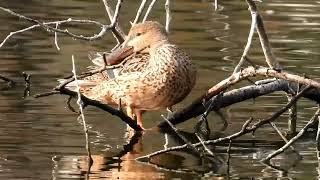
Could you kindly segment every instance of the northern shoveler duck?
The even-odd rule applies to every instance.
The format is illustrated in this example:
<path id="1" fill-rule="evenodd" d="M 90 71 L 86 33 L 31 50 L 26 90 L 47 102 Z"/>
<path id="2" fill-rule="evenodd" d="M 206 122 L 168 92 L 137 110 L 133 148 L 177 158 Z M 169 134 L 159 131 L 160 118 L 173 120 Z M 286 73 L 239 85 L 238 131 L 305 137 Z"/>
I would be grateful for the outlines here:
<path id="1" fill-rule="evenodd" d="M 139 125 L 143 128 L 143 122 L 142 113 L 145 111 L 156 110 L 162 108 L 168 108 L 183 100 L 190 92 L 194 86 L 196 81 L 196 69 L 190 60 L 189 56 L 175 45 L 170 43 L 166 32 L 164 28 L 160 23 L 153 21 L 148 21 L 143 23 L 139 23 L 132 26 L 120 51 L 126 52 L 126 56 L 123 61 L 114 78 L 110 78 L 106 72 L 88 77 L 80 84 L 80 89 L 86 97 L 111 105 L 118 105 L 121 101 L 121 106 L 126 107 L 127 113 L 132 119 L 136 118 Z M 102 66 L 101 60 L 93 63 Z M 125 51 L 128 47 L 132 49 L 132 53 Z"/>

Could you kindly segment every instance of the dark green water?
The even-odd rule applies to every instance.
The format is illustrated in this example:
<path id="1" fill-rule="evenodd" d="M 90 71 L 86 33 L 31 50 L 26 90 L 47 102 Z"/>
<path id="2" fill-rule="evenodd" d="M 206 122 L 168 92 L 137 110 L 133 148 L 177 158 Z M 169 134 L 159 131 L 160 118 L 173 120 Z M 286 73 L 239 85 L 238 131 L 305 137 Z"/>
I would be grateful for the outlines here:
<path id="1" fill-rule="evenodd" d="M 87 172 L 85 142 L 82 126 L 77 120 L 77 115 L 69 111 L 65 106 L 66 97 L 58 95 L 39 99 L 31 97 L 23 98 L 24 85 L 8 88 L 5 83 L 0 83 L 0 179 L 84 179 Z M 251 19 L 245 1 L 233 0 L 219 1 L 219 11 L 214 11 L 213 1 L 178 0 L 172 2 L 172 19 L 170 39 L 189 52 L 199 69 L 198 83 L 189 98 L 175 107 L 180 108 L 187 104 L 217 82 L 227 77 L 239 60 L 246 42 Z M 196 178 L 227 179 L 226 151 L 215 154 L 221 162 L 212 166 L 204 165 L 191 155 L 183 153 L 171 153 L 154 158 L 153 163 L 160 164 L 162 168 L 136 162 L 134 158 L 162 149 L 165 143 L 165 135 L 158 133 L 145 133 L 132 148 L 131 152 L 124 151 L 124 145 L 130 142 L 125 136 L 126 126 L 119 119 L 90 106 L 85 113 L 89 128 L 90 142 L 94 156 L 94 163 L 91 169 L 90 178 L 149 179 L 192 179 Z M 23 83 L 22 71 L 32 74 L 31 95 L 49 90 L 56 85 L 56 80 L 71 73 L 71 54 L 75 55 L 78 69 L 84 70 L 89 64 L 87 57 L 87 51 L 102 51 L 112 48 L 114 44 L 111 34 L 106 35 L 103 39 L 92 42 L 86 42 L 59 35 L 60 52 L 54 47 L 54 35 L 40 29 L 36 29 L 12 37 L 0 50 L 0 73 Z M 298 73 L 305 73 L 314 78 L 319 77 L 320 59 L 320 1 L 310 0 L 301 1 L 295 0 L 270 0 L 259 5 L 276 55 L 283 66 L 288 70 Z M 281 179 L 316 179 L 319 175 L 318 161 L 316 155 L 314 136 L 310 135 L 295 145 L 304 159 L 296 162 L 296 155 L 290 151 L 275 158 L 272 162 L 289 172 L 285 173 L 262 164 L 258 161 L 277 148 L 273 146 L 267 147 L 252 147 L 234 151 L 231 155 L 229 177 L 236 179 L 272 179 L 277 177 Z M 44 21 L 51 21 L 71 18 L 78 19 L 91 19 L 107 23 L 107 17 L 102 2 L 85 0 L 46 0 L 1 0 L 0 6 L 6 7 L 25 15 Z M 257 119 L 268 117 L 287 102 L 284 93 L 274 93 L 257 99 L 237 104 L 222 110 L 230 124 L 227 130 L 220 134 L 227 135 L 240 130 L 243 122 L 251 116 Z M 4 39 L 10 32 L 26 27 L 31 24 L 0 11 L 0 40 Z M 130 25 L 128 21 L 133 21 L 138 5 L 137 1 L 130 1 L 124 3 L 119 21 L 126 31 Z M 315 104 L 306 100 L 299 101 L 298 128 L 303 127 L 315 110 Z M 246 139 L 256 139 L 281 141 L 272 128 L 266 127 L 256 132 L 255 137 L 247 136 Z M 164 1 L 158 1 L 149 19 L 160 21 L 165 24 Z M 250 52 L 250 56 L 257 64 L 264 64 L 264 59 L 259 43 L 255 37 L 253 48 Z M 146 127 L 152 127 L 162 120 L 161 111 L 146 114 Z M 71 31 L 90 35 L 99 32 L 99 29 L 82 25 L 71 26 Z M 221 120 L 214 112 L 209 117 L 213 133 L 218 133 L 222 125 Z M 178 126 L 183 130 L 191 132 L 196 119 Z M 282 129 L 286 129 L 287 113 L 276 122 Z M 175 145 L 174 139 L 169 136 L 170 145 Z"/>

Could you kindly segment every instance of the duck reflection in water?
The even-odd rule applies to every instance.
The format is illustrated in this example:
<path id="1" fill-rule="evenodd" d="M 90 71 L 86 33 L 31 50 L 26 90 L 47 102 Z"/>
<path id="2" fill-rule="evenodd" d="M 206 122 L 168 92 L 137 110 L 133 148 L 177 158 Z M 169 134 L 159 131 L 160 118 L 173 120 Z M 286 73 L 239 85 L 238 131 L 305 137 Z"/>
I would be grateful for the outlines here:
<path id="1" fill-rule="evenodd" d="M 175 177 L 190 179 L 192 176 L 192 172 L 202 173 L 211 172 L 219 172 L 223 166 L 222 162 L 218 161 L 210 162 L 206 162 L 200 161 L 198 156 L 189 151 L 165 153 L 152 157 L 149 163 L 142 163 L 135 160 L 136 158 L 144 155 L 147 153 L 143 146 L 142 139 L 142 134 L 137 133 L 130 139 L 129 143 L 123 146 L 123 150 L 117 153 L 109 151 L 104 154 L 92 156 L 93 160 L 92 166 L 88 169 L 88 164 L 87 157 L 81 156 L 80 157 L 74 156 L 57 157 L 53 158 L 55 164 L 53 172 L 53 176 L 57 178 L 63 177 L 68 178 L 79 176 L 84 177 L 87 173 L 90 179 L 100 178 L 113 179 L 171 179 Z M 177 145 L 181 144 L 181 139 L 177 138 L 177 136 L 171 132 L 168 132 L 167 135 L 171 144 Z M 192 133 L 185 133 L 183 134 L 187 136 L 192 136 Z"/>

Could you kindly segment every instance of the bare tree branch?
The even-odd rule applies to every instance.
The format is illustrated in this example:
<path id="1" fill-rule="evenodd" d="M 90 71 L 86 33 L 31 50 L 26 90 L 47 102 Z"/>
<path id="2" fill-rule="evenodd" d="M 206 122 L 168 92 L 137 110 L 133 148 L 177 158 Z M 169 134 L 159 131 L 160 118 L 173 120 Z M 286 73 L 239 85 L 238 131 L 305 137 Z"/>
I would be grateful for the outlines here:
<path id="1" fill-rule="evenodd" d="M 288 143 L 288 139 L 284 136 L 276 125 L 275 123 L 270 121 L 269 123 L 272 127 L 278 134 L 286 143 Z M 299 156 L 301 157 L 301 156 L 298 151 L 297 152 L 293 146 L 290 146 L 293 151 Z M 291 106 L 292 107 L 296 105 L 296 104 L 296 103 Z M 291 109 L 290 107 L 289 110 Z"/>
<path id="2" fill-rule="evenodd" d="M 74 56 L 72 54 L 72 72 L 73 72 L 76 83 L 76 92 L 78 97 L 77 101 L 78 107 L 79 105 L 80 114 L 78 118 L 81 118 L 84 132 L 85 132 L 86 146 L 85 146 L 87 151 L 88 159 L 89 163 L 88 164 L 89 168 L 92 165 L 93 161 L 91 154 L 89 138 L 88 131 L 85 119 L 84 112 L 83 107 L 84 109 L 84 105 L 81 99 L 80 87 L 79 86 L 77 79 L 75 64 L 74 60 Z"/>
<path id="3" fill-rule="evenodd" d="M 248 37 L 247 43 L 245 47 L 242 55 L 240 60 L 238 64 L 234 69 L 233 73 L 239 72 L 241 68 L 246 60 L 247 55 L 251 46 L 252 40 L 254 33 L 255 28 L 256 26 L 256 22 L 257 16 L 256 12 L 252 12 L 251 10 L 251 16 L 252 18 L 251 25 Z"/>
<path id="4" fill-rule="evenodd" d="M 123 31 L 118 22 L 117 22 L 114 29 L 112 29 L 113 34 L 114 36 L 117 40 L 119 44 L 123 42 L 125 38 L 125 35 Z M 110 0 L 102 0 L 103 2 L 108 15 L 110 21 L 111 23 L 114 17 L 114 13 L 110 6 L 109 2 L 108 1 Z"/>
<path id="5" fill-rule="evenodd" d="M 142 21 L 143 22 L 145 22 L 147 20 L 148 16 L 150 13 L 152 9 L 152 8 L 157 0 L 152 0 L 152 2 L 150 3 L 148 8 Z"/>
<path id="6" fill-rule="evenodd" d="M 211 144 L 217 144 L 222 142 L 229 141 L 233 140 L 245 134 L 251 133 L 255 131 L 262 126 L 269 123 L 270 122 L 274 121 L 276 119 L 290 108 L 298 99 L 302 97 L 304 93 L 305 93 L 313 87 L 309 86 L 308 86 L 304 88 L 304 89 L 291 99 L 292 100 L 285 105 L 285 106 L 268 118 L 259 121 L 250 126 L 250 122 L 251 123 L 253 119 L 251 118 L 246 121 L 243 125 L 240 131 L 225 137 L 213 140 L 210 140 L 193 144 L 193 145 L 197 147 L 202 146 L 202 144 L 208 145 Z M 138 158 L 144 160 L 148 160 L 152 157 L 166 152 L 173 151 L 182 150 L 189 146 L 185 145 L 179 146 L 174 147 L 152 153 L 148 155 Z"/>
<path id="7" fill-rule="evenodd" d="M 171 123 L 175 125 L 175 124 L 183 122 L 191 118 L 199 115 L 204 112 L 203 106 L 203 102 L 205 102 L 219 93 L 224 91 L 231 86 L 249 77 L 253 77 L 259 75 L 261 76 L 274 77 L 302 84 L 311 86 L 320 89 L 320 83 L 311 79 L 307 78 L 297 75 L 286 72 L 285 71 L 279 72 L 275 70 L 263 67 L 258 67 L 256 68 L 252 67 L 248 67 L 242 71 L 231 75 L 231 76 L 220 82 L 208 90 L 207 93 L 201 96 L 190 104 L 190 105 L 183 109 L 179 111 L 172 114 L 168 119 Z M 162 121 L 157 127 L 166 127 L 167 125 L 165 121 Z"/>
<path id="8" fill-rule="evenodd" d="M 216 0 L 214 1 L 215 11 L 218 9 L 218 0 Z"/>
<path id="9" fill-rule="evenodd" d="M 165 28 L 167 33 L 169 33 L 170 29 L 170 24 L 172 17 L 171 18 L 170 5 L 170 0 L 166 0 L 165 6 L 166 14 L 166 23 Z"/>
<path id="10" fill-rule="evenodd" d="M 10 33 L 0 45 L 0 48 L 8 38 L 15 34 L 21 33 L 34 28 L 37 27 L 41 27 L 47 31 L 50 32 L 55 32 L 64 34 L 69 36 L 73 38 L 90 41 L 94 40 L 99 39 L 104 35 L 105 35 L 108 30 L 113 30 L 111 29 L 115 28 L 115 24 L 108 25 L 104 25 L 101 23 L 95 21 L 87 20 L 74 20 L 70 19 L 62 21 L 58 21 L 46 23 L 43 23 L 38 20 L 27 17 L 18 13 L 14 12 L 11 10 L 6 8 L 0 7 L 0 9 L 10 14 L 18 17 L 22 19 L 26 20 L 35 24 L 35 25 L 32 26 L 18 31 L 12 32 Z M 64 30 L 52 27 L 50 24 L 63 23 L 67 23 L 65 22 L 69 22 L 88 23 L 95 24 L 101 26 L 101 30 L 99 33 L 92 36 L 87 36 L 79 35 L 69 32 L 67 28 Z M 119 15 L 115 15 L 116 18 Z"/>
<path id="11" fill-rule="evenodd" d="M 15 81 L 0 74 L 0 79 L 12 85 L 13 85 L 17 83 Z"/>
<path id="12" fill-rule="evenodd" d="M 281 70 L 282 68 L 276 58 L 272 50 L 272 48 L 268 38 L 267 34 L 265 30 L 263 21 L 261 16 L 259 13 L 258 9 L 255 4 L 253 0 L 246 0 L 249 7 L 249 11 L 250 9 L 251 13 L 255 13 L 257 16 L 257 22 L 256 27 L 260 40 L 262 48 L 263 51 L 266 59 L 266 61 L 270 68 L 276 69 L 277 70 Z"/>
<path id="13" fill-rule="evenodd" d="M 55 45 L 58 51 L 60 51 L 60 48 L 58 44 L 58 37 L 57 32 L 54 33 L 55 37 L 54 35 L 55 39 Z M 56 23 L 55 29 L 56 28 L 58 28 L 59 24 L 60 23 Z"/>
<path id="14" fill-rule="evenodd" d="M 270 154 L 265 158 L 260 161 L 266 162 L 270 161 L 270 159 L 278 155 L 283 152 L 295 142 L 311 127 L 315 125 L 315 124 L 318 120 L 319 115 L 320 111 L 319 107 L 318 109 L 314 115 L 306 125 L 301 129 L 299 133 L 288 142 L 282 147 Z"/>
<path id="15" fill-rule="evenodd" d="M 180 139 L 184 141 L 185 144 L 187 144 L 187 148 L 188 147 L 195 153 L 200 157 L 202 157 L 201 153 L 198 150 L 190 141 L 181 134 L 179 132 L 177 128 L 168 121 L 166 117 L 162 116 L 167 122 L 170 126 L 171 128 Z"/>
<path id="16" fill-rule="evenodd" d="M 137 24 L 145 7 L 147 0 L 141 0 L 141 2 L 140 6 L 138 10 L 135 18 L 133 24 Z"/>

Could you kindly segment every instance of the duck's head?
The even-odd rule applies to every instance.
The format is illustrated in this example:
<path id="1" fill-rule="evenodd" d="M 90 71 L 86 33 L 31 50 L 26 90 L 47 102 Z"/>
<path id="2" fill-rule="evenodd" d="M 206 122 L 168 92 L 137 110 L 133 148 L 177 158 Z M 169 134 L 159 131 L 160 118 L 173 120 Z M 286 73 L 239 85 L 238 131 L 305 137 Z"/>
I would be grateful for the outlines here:
<path id="1" fill-rule="evenodd" d="M 162 43 L 164 43 L 168 41 L 167 33 L 166 32 L 164 28 L 160 23 L 153 21 L 145 21 L 147 22 L 140 23 L 133 25 L 128 34 L 124 43 L 123 42 L 123 47 L 126 46 L 133 47 L 135 53 L 136 52 L 142 51 L 146 49 L 155 47 Z"/>

